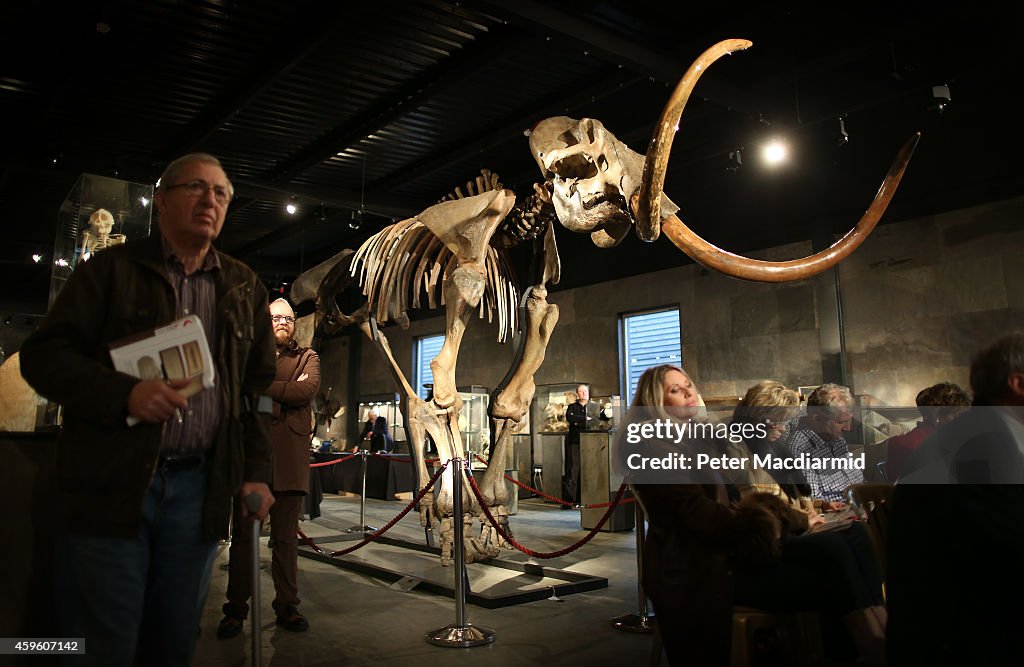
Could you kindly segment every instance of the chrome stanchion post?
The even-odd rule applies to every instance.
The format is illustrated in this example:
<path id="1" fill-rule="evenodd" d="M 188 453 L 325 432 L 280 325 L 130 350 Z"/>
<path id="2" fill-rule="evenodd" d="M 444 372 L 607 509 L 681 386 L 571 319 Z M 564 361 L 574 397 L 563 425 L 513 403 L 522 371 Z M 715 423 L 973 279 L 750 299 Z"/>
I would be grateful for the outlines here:
<path id="1" fill-rule="evenodd" d="M 439 646 L 454 647 L 472 647 L 493 643 L 496 635 L 493 630 L 473 625 L 465 621 L 466 571 L 463 537 L 463 506 L 462 499 L 464 470 L 468 467 L 469 460 L 456 458 L 451 461 L 452 467 L 453 485 L 454 561 L 454 588 L 456 607 L 456 623 L 430 632 L 425 635 L 426 641 Z"/>
<path id="2" fill-rule="evenodd" d="M 645 534 L 644 512 L 639 502 L 635 502 L 636 537 L 638 606 L 638 613 L 625 615 L 611 619 L 613 627 L 626 632 L 641 633 L 648 634 L 654 632 L 655 614 L 648 612 L 647 597 L 642 585 L 643 575 L 643 554 Z"/>
<path id="3" fill-rule="evenodd" d="M 261 626 L 260 613 L 260 580 L 259 557 L 259 544 L 261 524 L 260 520 L 251 520 L 253 533 L 252 538 L 252 570 L 251 617 L 251 649 L 253 665 L 258 667 L 261 663 L 261 649 L 260 630 Z M 259 511 L 262 501 L 260 495 L 256 493 L 251 493 L 244 498 L 249 512 L 254 514 Z"/>
<path id="4" fill-rule="evenodd" d="M 347 529 L 347 533 L 357 533 L 376 532 L 377 528 L 367 525 L 365 518 L 367 471 L 368 467 L 367 461 L 370 451 L 362 448 L 359 452 L 361 456 L 361 481 L 360 504 L 360 524 Z"/>

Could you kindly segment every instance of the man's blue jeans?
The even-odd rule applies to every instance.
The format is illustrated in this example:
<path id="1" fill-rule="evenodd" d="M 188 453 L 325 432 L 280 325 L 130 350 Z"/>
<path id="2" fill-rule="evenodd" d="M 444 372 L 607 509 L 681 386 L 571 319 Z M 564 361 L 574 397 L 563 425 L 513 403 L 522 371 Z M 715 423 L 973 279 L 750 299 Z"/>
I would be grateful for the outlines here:
<path id="1" fill-rule="evenodd" d="M 96 538 L 64 535 L 57 542 L 55 593 L 59 637 L 84 637 L 86 655 L 68 656 L 71 665 L 132 666 L 137 647 L 140 665 L 189 665 L 193 653 L 200 615 L 209 586 L 209 573 L 217 542 L 201 539 L 202 510 L 206 492 L 207 471 L 203 464 L 195 468 L 175 471 L 158 469 L 144 500 L 144 524 L 135 539 Z"/>

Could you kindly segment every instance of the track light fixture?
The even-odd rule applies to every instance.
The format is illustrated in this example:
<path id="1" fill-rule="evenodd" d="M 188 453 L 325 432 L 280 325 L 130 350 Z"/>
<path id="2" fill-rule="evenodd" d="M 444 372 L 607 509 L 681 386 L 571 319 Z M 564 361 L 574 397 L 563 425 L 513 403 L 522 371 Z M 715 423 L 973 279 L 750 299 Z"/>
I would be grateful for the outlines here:
<path id="1" fill-rule="evenodd" d="M 298 201 L 297 197 L 291 197 L 287 203 L 285 207 L 285 211 L 290 215 L 295 215 L 298 210 Z"/>
<path id="2" fill-rule="evenodd" d="M 944 112 L 948 106 L 951 100 L 950 87 L 946 84 L 931 87 L 932 97 L 932 103 L 929 108 L 934 111 L 940 114 Z"/>
<path id="3" fill-rule="evenodd" d="M 845 145 L 849 142 L 849 136 L 845 126 L 845 117 L 841 115 L 838 119 L 839 123 L 839 136 L 837 139 L 837 145 L 841 147 Z"/>
<path id="4" fill-rule="evenodd" d="M 730 151 L 728 155 L 729 159 L 729 163 L 725 170 L 732 173 L 737 172 L 742 166 L 742 149 L 737 149 L 733 151 Z"/>

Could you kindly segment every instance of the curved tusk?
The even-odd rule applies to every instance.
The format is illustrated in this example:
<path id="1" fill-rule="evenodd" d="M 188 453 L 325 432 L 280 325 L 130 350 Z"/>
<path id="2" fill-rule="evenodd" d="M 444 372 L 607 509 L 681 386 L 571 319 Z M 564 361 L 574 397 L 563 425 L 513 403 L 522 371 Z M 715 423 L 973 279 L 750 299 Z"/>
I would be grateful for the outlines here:
<path id="1" fill-rule="evenodd" d="M 643 241 L 654 241 L 659 237 L 661 217 L 660 210 L 663 187 L 672 144 L 682 113 L 699 78 L 709 66 L 723 56 L 739 50 L 744 50 L 752 45 L 752 41 L 740 39 L 728 39 L 713 45 L 698 57 L 682 77 L 662 113 L 650 142 L 644 164 L 642 180 L 635 209 L 637 221 L 637 234 Z"/>
<path id="2" fill-rule="evenodd" d="M 740 279 L 767 282 L 782 282 L 806 278 L 817 274 L 833 266 L 853 252 L 866 238 L 877 224 L 893 196 L 919 140 L 921 135 L 918 131 L 901 148 L 867 211 L 848 233 L 827 249 L 804 258 L 779 262 L 772 262 L 748 258 L 730 253 L 711 244 L 699 236 L 674 215 L 663 220 L 662 225 L 667 237 L 679 248 L 701 265 Z"/>

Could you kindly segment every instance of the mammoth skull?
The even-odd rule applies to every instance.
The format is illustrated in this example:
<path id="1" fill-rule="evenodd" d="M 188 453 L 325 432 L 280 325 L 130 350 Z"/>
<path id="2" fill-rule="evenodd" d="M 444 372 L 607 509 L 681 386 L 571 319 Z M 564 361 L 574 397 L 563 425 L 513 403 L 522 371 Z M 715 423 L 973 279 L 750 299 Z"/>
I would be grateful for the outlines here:
<path id="1" fill-rule="evenodd" d="M 634 220 L 628 201 L 640 187 L 644 158 L 620 141 L 599 121 L 587 118 L 580 120 L 559 116 L 543 120 L 531 131 L 529 142 L 533 156 L 552 189 L 552 202 L 561 224 L 571 231 L 591 234 L 592 242 L 601 247 L 610 247 L 618 244 L 624 237 Z M 667 214 L 674 212 L 677 208 L 666 200 L 663 205 Z"/>

